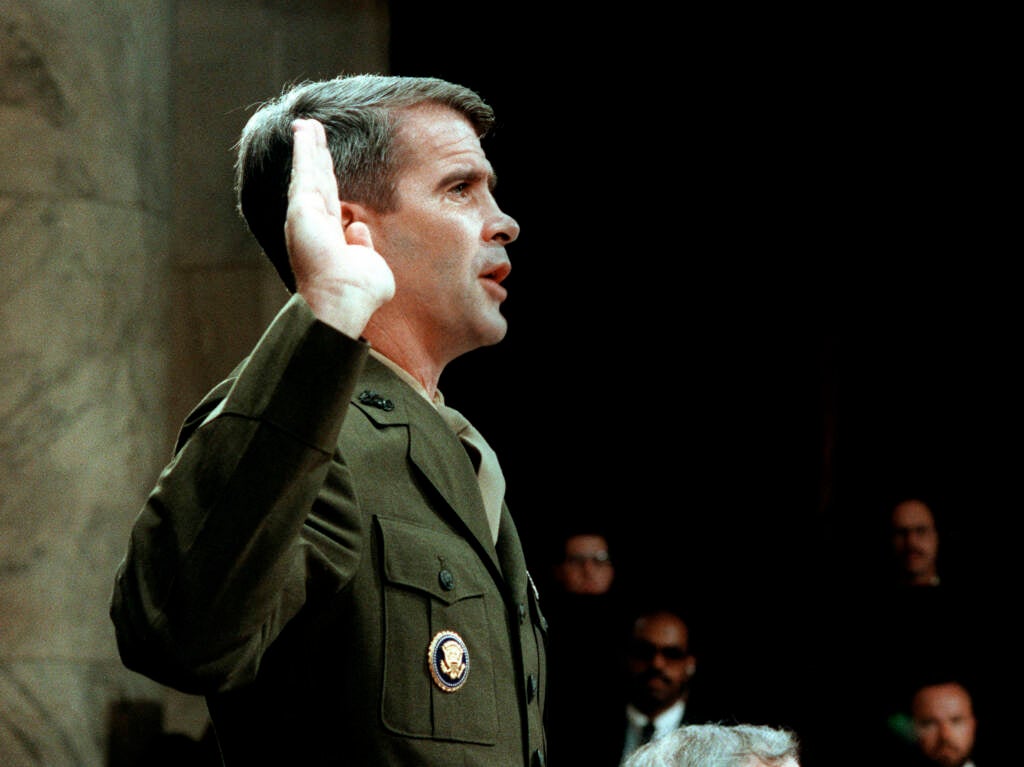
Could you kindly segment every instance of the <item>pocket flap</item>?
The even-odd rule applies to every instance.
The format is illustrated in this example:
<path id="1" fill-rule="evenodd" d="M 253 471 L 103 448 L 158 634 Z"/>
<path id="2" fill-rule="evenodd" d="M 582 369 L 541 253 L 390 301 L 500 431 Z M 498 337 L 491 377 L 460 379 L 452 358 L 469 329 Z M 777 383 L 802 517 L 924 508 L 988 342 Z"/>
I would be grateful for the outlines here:
<path id="1" fill-rule="evenodd" d="M 391 584 L 422 591 L 447 604 L 471 597 L 481 596 L 485 589 L 479 578 L 481 564 L 477 555 L 466 541 L 456 535 L 394 519 L 377 517 L 377 522 L 381 532 L 384 576 Z"/>

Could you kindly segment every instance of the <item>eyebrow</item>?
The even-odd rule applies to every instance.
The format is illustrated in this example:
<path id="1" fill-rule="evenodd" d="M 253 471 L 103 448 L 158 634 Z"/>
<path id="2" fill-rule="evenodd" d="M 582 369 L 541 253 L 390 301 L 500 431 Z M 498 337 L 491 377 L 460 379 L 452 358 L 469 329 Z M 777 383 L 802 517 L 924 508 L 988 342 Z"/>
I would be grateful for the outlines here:
<path id="1" fill-rule="evenodd" d="M 915 524 L 909 525 L 900 525 L 894 527 L 894 531 L 898 533 L 917 532 L 926 532 L 935 529 L 931 526 L 926 524 L 919 525 Z"/>
<path id="2" fill-rule="evenodd" d="M 493 170 L 487 171 L 475 168 L 471 170 L 457 169 L 452 171 L 444 175 L 437 186 L 444 189 L 456 181 L 465 180 L 473 182 L 479 182 L 486 179 L 489 190 L 493 192 L 497 185 L 497 175 Z"/>

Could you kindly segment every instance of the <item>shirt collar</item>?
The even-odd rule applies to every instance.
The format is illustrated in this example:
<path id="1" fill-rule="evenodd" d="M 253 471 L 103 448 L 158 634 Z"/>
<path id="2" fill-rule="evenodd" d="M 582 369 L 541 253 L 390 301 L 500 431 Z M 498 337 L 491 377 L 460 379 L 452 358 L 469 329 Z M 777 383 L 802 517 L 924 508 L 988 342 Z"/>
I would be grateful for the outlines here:
<path id="1" fill-rule="evenodd" d="M 685 711 L 685 702 L 681 699 L 653 719 L 656 734 L 660 735 L 667 731 L 677 728 L 681 724 Z M 638 728 L 643 728 L 651 719 L 631 704 L 627 704 L 626 714 L 630 723 Z"/>
<path id="2" fill-rule="evenodd" d="M 418 380 L 392 360 L 373 348 L 369 350 L 370 355 L 379 361 L 395 373 L 401 379 L 409 385 L 425 399 L 431 402 L 434 406 L 439 408 L 444 405 L 444 398 L 440 390 L 437 390 L 433 399 L 431 399 L 423 385 Z"/>

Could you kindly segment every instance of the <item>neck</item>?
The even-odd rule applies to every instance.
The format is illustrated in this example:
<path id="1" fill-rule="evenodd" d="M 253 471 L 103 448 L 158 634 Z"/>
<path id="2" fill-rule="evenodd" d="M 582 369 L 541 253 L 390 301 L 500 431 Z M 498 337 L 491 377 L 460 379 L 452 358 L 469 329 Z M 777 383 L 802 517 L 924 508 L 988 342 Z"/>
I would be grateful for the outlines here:
<path id="1" fill-rule="evenodd" d="M 908 573 L 904 578 L 905 584 L 909 586 L 934 586 L 939 584 L 940 580 L 938 574 L 932 571 L 921 573 Z"/>
<path id="2" fill-rule="evenodd" d="M 665 704 L 655 704 L 651 706 L 640 705 L 636 705 L 637 710 L 652 720 L 657 718 L 673 707 L 682 702 L 684 703 L 686 698 L 684 696 Z"/>
<path id="3" fill-rule="evenodd" d="M 385 357 L 421 386 L 429 400 L 433 401 L 437 396 L 439 381 L 445 363 L 437 360 L 413 333 L 379 326 L 371 321 L 362 335 L 375 352 Z"/>

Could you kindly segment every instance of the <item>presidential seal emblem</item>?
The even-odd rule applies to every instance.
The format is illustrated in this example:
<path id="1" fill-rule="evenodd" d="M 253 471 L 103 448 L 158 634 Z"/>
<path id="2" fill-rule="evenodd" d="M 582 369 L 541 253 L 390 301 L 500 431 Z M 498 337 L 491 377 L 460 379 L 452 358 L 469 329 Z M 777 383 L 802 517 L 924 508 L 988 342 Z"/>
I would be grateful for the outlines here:
<path id="1" fill-rule="evenodd" d="M 434 684 L 444 692 L 454 692 L 462 687 L 468 676 L 470 665 L 468 649 L 464 641 L 455 631 L 445 629 L 439 632 L 431 640 L 428 651 L 428 664 Z"/>

